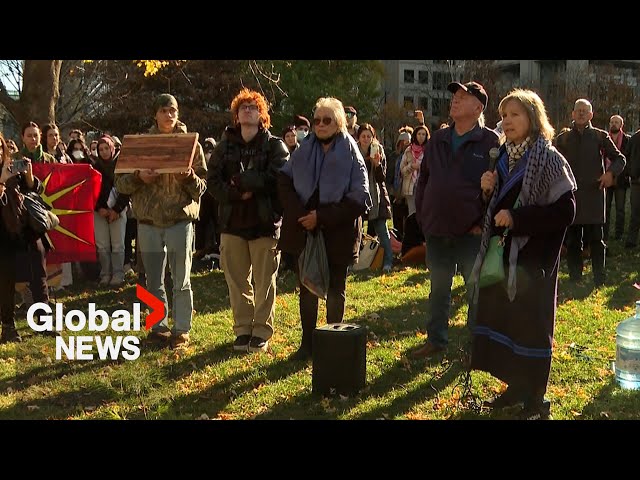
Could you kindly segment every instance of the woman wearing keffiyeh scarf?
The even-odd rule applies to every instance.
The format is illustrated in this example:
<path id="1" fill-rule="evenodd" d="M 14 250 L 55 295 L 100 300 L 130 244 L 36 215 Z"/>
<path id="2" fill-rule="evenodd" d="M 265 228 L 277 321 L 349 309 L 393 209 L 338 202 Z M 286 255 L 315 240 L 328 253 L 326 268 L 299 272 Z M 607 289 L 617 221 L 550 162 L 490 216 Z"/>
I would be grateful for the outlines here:
<path id="1" fill-rule="evenodd" d="M 414 190 L 418 179 L 420 168 L 422 163 L 427 142 L 431 136 L 428 128 L 424 125 L 417 126 L 411 136 L 411 144 L 405 151 L 400 168 L 403 177 L 401 190 L 402 196 L 406 198 L 408 209 L 408 216 L 413 215 L 416 211 Z"/>
<path id="2" fill-rule="evenodd" d="M 475 312 L 475 318 L 469 318 L 473 336 L 471 368 L 486 371 L 509 385 L 507 391 L 486 405 L 495 408 L 522 405 L 521 418 L 548 418 L 550 402 L 544 398 L 550 370 L 557 295 L 557 279 L 561 245 L 568 225 L 572 223 L 575 213 L 575 179 L 567 161 L 551 144 L 554 131 L 549 123 L 543 102 L 534 91 L 515 89 L 500 102 L 499 108 L 506 142 L 502 145 L 495 172 L 485 172 L 480 182 L 488 205 L 484 221 L 481 246 L 471 275 L 470 288 L 474 288 L 471 312 Z M 504 249 L 505 281 L 482 288 L 476 286 L 491 236 L 504 234 L 505 228 L 509 228 Z"/>

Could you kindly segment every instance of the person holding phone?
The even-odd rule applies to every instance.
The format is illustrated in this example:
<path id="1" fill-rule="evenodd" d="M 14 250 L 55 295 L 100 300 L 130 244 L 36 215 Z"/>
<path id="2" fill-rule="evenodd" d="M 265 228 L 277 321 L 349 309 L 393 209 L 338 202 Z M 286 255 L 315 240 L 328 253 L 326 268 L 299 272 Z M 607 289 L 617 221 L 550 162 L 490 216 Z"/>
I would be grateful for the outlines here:
<path id="1" fill-rule="evenodd" d="M 356 136 L 360 151 L 364 158 L 368 174 L 370 195 L 374 206 L 368 213 L 368 221 L 373 227 L 384 250 L 383 267 L 383 272 L 388 274 L 391 270 L 393 263 L 393 253 L 391 247 L 390 235 L 386 223 L 391 217 L 391 205 L 385 181 L 387 164 L 385 154 L 378 141 L 374 127 L 368 123 L 363 123 L 359 128 Z"/>
<path id="2" fill-rule="evenodd" d="M 32 191 L 40 192 L 43 184 L 33 175 L 31 159 L 19 157 L 13 160 L 10 155 L 10 149 L 5 140 L 4 136 L 0 134 L 0 264 L 0 317 L 2 328 L 0 335 L 0 343 L 17 342 L 23 341 L 15 326 L 15 286 L 18 275 L 17 267 L 19 263 L 24 265 L 33 260 L 31 267 L 38 272 L 44 266 L 39 263 L 40 257 L 38 252 L 45 251 L 42 242 L 32 230 L 25 227 L 26 223 L 25 212 L 20 210 L 20 194 Z M 35 301 L 48 301 L 48 292 L 46 288 L 46 272 L 44 278 L 38 277 L 43 281 L 42 288 L 34 288 L 36 281 L 30 282 Z M 29 252 L 36 252 L 36 255 L 28 255 Z"/>
<path id="3" fill-rule="evenodd" d="M 405 198 L 408 206 L 408 216 L 415 214 L 416 210 L 415 197 L 414 193 L 425 151 L 427 142 L 430 137 L 429 129 L 424 125 L 420 125 L 414 129 L 411 138 L 411 144 L 406 148 L 401 162 L 400 169 L 402 175 L 401 196 Z"/>

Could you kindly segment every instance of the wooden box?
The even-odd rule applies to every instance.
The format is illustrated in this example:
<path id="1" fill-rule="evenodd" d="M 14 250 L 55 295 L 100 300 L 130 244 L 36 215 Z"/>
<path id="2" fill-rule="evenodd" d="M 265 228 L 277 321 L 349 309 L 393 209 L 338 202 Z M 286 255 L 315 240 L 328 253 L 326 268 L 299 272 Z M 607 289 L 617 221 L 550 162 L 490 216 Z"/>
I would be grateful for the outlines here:
<path id="1" fill-rule="evenodd" d="M 137 170 L 143 170 L 152 169 L 159 173 L 176 173 L 185 172 L 191 167 L 196 150 L 196 145 L 199 137 L 198 133 L 184 133 L 180 134 L 159 134 L 125 135 L 123 139 L 123 143 L 114 173 L 132 173 Z"/>

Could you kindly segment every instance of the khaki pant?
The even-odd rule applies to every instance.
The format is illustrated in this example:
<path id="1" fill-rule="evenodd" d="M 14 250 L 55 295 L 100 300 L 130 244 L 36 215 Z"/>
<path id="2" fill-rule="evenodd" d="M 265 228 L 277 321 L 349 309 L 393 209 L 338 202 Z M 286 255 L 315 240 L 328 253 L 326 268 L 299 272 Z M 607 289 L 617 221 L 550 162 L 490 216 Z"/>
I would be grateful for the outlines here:
<path id="1" fill-rule="evenodd" d="M 277 240 L 269 237 L 263 237 L 253 240 L 246 240 L 238 236 L 227 234 L 221 234 L 220 259 L 229 291 L 230 303 L 234 318 L 234 332 L 236 336 L 249 335 L 268 340 L 273 336 L 273 321 L 275 314 L 276 280 L 280 257 L 280 253 L 276 250 Z"/>

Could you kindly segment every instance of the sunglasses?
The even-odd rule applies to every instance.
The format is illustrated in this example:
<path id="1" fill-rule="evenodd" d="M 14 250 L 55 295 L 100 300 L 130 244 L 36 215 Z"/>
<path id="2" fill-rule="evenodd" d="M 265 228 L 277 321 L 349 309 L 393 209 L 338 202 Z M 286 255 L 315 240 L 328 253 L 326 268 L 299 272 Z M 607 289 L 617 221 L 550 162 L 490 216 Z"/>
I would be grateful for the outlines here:
<path id="1" fill-rule="evenodd" d="M 327 126 L 331 124 L 333 120 L 331 117 L 324 117 L 320 118 L 316 117 L 312 120 L 314 121 L 314 125 L 319 126 L 321 123 Z"/>
<path id="2" fill-rule="evenodd" d="M 351 112 L 347 112 L 345 113 L 346 117 L 350 118 L 354 116 L 355 115 Z"/>

